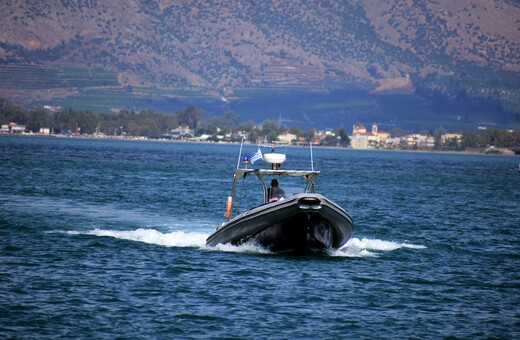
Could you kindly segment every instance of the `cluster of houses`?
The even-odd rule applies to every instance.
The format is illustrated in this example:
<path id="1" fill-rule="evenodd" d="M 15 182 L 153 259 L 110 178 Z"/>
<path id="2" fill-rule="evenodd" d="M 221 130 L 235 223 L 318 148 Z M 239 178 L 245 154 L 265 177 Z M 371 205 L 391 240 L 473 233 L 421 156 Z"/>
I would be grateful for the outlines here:
<path id="1" fill-rule="evenodd" d="M 353 149 L 407 149 L 432 150 L 435 145 L 435 137 L 425 134 L 411 134 L 400 137 L 392 137 L 389 132 L 379 130 L 378 125 L 373 123 L 369 132 L 364 125 L 358 124 L 353 124 L 353 131 L 350 137 L 350 147 Z M 223 141 L 236 141 L 244 138 L 248 138 L 247 132 L 236 132 L 214 136 L 208 135 L 194 136 L 194 131 L 186 127 L 180 127 L 169 131 L 168 138 L 177 139 L 182 138 L 193 141 L 206 141 L 210 140 Z M 279 135 L 273 143 L 280 145 L 304 145 L 308 143 L 305 137 L 298 136 L 287 131 Z M 337 137 L 332 130 L 325 130 L 321 131 L 316 131 L 312 139 L 313 145 L 320 145 L 326 139 L 330 139 L 330 137 Z M 443 134 L 440 140 L 441 143 L 454 139 L 460 143 L 462 134 Z M 262 137 L 256 142 L 260 144 L 267 143 Z"/>
<path id="2" fill-rule="evenodd" d="M 398 137 L 392 137 L 390 133 L 385 131 L 380 131 L 376 123 L 372 124 L 370 131 L 364 125 L 355 123 L 350 138 L 350 147 L 353 149 L 411 149 L 430 150 L 434 148 L 435 144 L 435 139 L 433 136 L 424 134 L 414 134 Z M 166 134 L 149 137 L 160 139 L 183 139 L 193 141 L 235 141 L 248 138 L 247 132 L 237 132 L 213 136 L 207 135 L 195 136 L 194 130 L 184 126 L 182 126 L 171 130 Z M 274 143 L 281 145 L 304 145 L 309 142 L 304 138 L 286 131 L 279 135 Z M 6 124 L 1 124 L 0 133 L 21 134 L 25 132 L 26 127 L 13 122 Z M 312 140 L 313 145 L 320 145 L 326 139 L 332 137 L 337 137 L 332 130 L 325 130 L 323 131 L 316 131 Z M 445 134 L 441 136 L 440 142 L 444 143 L 449 140 L 455 140 L 460 143 L 462 134 Z M 38 133 L 42 135 L 48 135 L 52 132 L 47 128 L 43 128 Z M 263 139 L 256 142 L 259 143 L 267 143 Z"/>
<path id="3" fill-rule="evenodd" d="M 435 139 L 432 135 L 426 134 L 411 134 L 399 137 L 392 137 L 389 132 L 383 131 L 379 131 L 378 126 L 375 122 L 371 127 L 371 131 L 368 131 L 364 125 L 356 124 L 353 125 L 353 131 L 350 137 L 351 144 L 351 148 L 356 149 L 409 149 L 432 150 L 435 145 Z M 443 134 L 440 139 L 441 144 L 450 140 L 456 140 L 459 144 L 463 134 L 455 134 Z"/>
<path id="4" fill-rule="evenodd" d="M 21 134 L 25 132 L 26 126 L 24 125 L 20 125 L 14 122 L 11 122 L 7 124 L 2 124 L 0 128 L 0 133 Z"/>
<path id="5" fill-rule="evenodd" d="M 26 126 L 24 125 L 19 124 L 15 122 L 11 122 L 7 124 L 2 124 L 0 127 L 0 134 L 24 134 L 26 130 Z M 48 128 L 40 128 L 39 133 L 41 135 L 50 135 L 52 131 Z"/>
<path id="6" fill-rule="evenodd" d="M 238 131 L 231 133 L 212 135 L 205 134 L 198 136 L 194 136 L 193 130 L 185 127 L 180 127 L 169 131 L 168 135 L 173 139 L 177 139 L 182 138 L 191 141 L 224 141 L 222 142 L 239 141 L 243 139 L 249 140 L 249 134 L 245 131 Z M 301 146 L 309 143 L 305 137 L 299 136 L 288 131 L 285 131 L 277 136 L 276 140 L 272 142 L 272 144 L 279 145 L 297 145 Z M 328 136 L 334 136 L 334 133 L 330 129 L 325 131 L 317 131 L 312 140 L 313 144 L 318 145 Z M 258 144 L 268 144 L 268 141 L 262 136 L 255 142 Z"/>

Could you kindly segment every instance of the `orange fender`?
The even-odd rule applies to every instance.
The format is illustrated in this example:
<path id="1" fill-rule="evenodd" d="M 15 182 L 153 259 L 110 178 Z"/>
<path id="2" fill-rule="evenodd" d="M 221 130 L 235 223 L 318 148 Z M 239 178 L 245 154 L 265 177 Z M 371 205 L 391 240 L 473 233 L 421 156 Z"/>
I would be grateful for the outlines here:
<path id="1" fill-rule="evenodd" d="M 231 196 L 228 196 L 227 200 L 226 207 L 225 217 L 230 218 L 231 214 L 232 206 L 233 201 Z"/>

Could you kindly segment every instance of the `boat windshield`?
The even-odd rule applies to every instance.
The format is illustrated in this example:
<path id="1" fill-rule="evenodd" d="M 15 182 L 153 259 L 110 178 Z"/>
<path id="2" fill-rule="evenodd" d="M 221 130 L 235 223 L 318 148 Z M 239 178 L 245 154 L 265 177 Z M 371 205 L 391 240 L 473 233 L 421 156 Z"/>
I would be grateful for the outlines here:
<path id="1" fill-rule="evenodd" d="M 269 201 L 276 200 L 282 197 L 274 197 L 271 193 L 271 181 L 275 179 L 278 181 L 278 186 L 283 192 L 283 198 L 288 198 L 300 193 L 304 193 L 306 189 L 307 184 L 307 180 L 303 177 L 277 176 L 266 176 L 264 179 L 266 186 L 266 202 Z"/>
<path id="2" fill-rule="evenodd" d="M 284 189 L 285 197 L 290 197 L 300 193 L 304 193 L 305 192 L 305 188 L 303 186 L 301 187 L 288 186 L 284 186 L 283 191 Z"/>
<path id="3" fill-rule="evenodd" d="M 319 171 L 270 170 L 238 169 L 235 175 L 235 180 L 233 190 L 233 217 L 252 208 L 280 198 L 281 196 L 273 197 L 271 191 L 272 180 L 276 179 L 278 182 L 278 186 L 283 192 L 283 197 L 288 198 L 301 193 L 310 192 L 314 192 L 314 182 L 315 178 L 319 173 Z"/>

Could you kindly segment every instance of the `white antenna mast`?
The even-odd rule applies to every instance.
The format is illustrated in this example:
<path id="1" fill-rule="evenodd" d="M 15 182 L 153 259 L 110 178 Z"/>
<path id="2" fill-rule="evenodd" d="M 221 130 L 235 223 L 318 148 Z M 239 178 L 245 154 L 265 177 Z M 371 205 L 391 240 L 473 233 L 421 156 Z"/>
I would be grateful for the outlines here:
<path id="1" fill-rule="evenodd" d="M 313 166 L 313 160 L 312 145 L 312 139 L 310 142 L 310 146 L 311 162 L 311 171 L 314 171 Z"/>
<path id="2" fill-rule="evenodd" d="M 242 152 L 243 142 L 245 138 L 246 137 L 242 137 L 241 141 L 240 150 L 237 162 L 237 169 L 239 169 L 240 165 L 241 156 Z"/>

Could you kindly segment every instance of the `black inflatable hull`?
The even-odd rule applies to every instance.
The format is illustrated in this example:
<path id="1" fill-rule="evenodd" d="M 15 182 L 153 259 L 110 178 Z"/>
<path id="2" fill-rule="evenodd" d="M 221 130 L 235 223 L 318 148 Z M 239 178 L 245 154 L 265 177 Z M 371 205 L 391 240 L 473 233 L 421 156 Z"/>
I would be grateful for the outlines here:
<path id="1" fill-rule="evenodd" d="M 352 220 L 348 214 L 336 204 L 319 194 L 299 194 L 288 199 L 260 206 L 234 218 L 225 224 L 207 238 L 206 244 L 210 246 L 229 243 L 234 245 L 238 245 L 248 242 L 253 242 L 275 252 L 284 252 L 289 251 L 302 252 L 331 249 L 337 249 L 344 245 L 350 237 L 354 228 Z"/>

